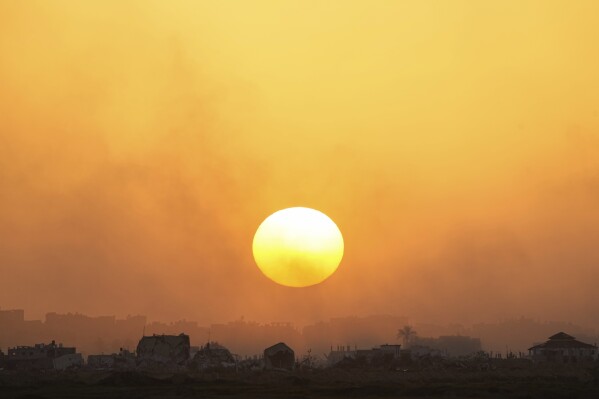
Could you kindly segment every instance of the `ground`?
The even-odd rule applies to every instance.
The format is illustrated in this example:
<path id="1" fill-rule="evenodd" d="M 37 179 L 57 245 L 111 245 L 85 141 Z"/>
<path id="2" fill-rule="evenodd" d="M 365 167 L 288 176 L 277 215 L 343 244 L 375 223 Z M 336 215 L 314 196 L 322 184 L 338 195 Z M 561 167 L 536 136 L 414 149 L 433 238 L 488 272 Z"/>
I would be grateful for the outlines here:
<path id="1" fill-rule="evenodd" d="M 591 367 L 561 368 L 545 368 L 483 371 L 461 370 L 423 370 L 417 371 L 391 370 L 353 370 L 331 369 L 288 372 L 249 371 L 237 373 L 229 371 L 202 373 L 156 373 L 132 371 L 83 371 L 56 373 L 32 373 L 0 371 L 0 398 L 42 399 L 61 398 L 280 398 L 487 398 L 549 399 L 554 398 L 599 398 L 599 368 L 595 365 Z"/>

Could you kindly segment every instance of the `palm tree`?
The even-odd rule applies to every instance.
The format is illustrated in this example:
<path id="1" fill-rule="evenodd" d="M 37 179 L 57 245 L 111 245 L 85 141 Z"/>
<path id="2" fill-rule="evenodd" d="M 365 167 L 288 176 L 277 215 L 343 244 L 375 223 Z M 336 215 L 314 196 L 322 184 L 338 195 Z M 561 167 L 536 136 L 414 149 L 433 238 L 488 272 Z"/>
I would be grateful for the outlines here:
<path id="1" fill-rule="evenodd" d="M 413 327 L 409 325 L 405 325 L 404 327 L 398 330 L 397 336 L 398 340 L 399 338 L 403 339 L 404 348 L 405 347 L 407 347 L 417 334 L 417 333 L 413 328 Z"/>

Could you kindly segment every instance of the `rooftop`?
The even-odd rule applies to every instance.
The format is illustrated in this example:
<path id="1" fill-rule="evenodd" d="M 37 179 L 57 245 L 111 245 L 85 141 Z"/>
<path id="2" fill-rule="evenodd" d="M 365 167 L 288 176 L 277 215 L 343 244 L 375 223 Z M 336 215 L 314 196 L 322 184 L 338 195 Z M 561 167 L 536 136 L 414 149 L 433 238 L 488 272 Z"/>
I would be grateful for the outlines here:
<path id="1" fill-rule="evenodd" d="M 572 336 L 563 332 L 560 332 L 549 337 L 549 340 L 544 343 L 529 348 L 529 350 L 543 348 L 594 348 L 597 346 L 581 342 L 577 340 Z"/>

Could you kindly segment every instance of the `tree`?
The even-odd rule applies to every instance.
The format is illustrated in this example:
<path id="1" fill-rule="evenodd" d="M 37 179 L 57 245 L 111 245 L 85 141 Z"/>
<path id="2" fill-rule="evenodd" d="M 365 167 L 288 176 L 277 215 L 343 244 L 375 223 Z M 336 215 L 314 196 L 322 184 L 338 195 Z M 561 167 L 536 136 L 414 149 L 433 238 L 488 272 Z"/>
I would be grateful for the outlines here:
<path id="1" fill-rule="evenodd" d="M 405 347 L 406 347 L 410 344 L 413 339 L 417 334 L 417 333 L 413 328 L 413 327 L 409 325 L 405 325 L 404 327 L 398 330 L 397 337 L 399 339 L 403 339 L 404 348 Z"/>

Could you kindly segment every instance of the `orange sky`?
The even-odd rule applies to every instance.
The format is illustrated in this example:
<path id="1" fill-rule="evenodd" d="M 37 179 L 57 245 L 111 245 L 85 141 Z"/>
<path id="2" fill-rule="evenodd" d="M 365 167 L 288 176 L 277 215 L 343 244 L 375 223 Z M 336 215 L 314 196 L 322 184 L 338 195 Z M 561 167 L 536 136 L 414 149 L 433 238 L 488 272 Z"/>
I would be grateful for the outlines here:
<path id="1" fill-rule="evenodd" d="M 46 311 L 76 311 L 92 314 L 146 314 L 152 319 L 175 320 L 183 317 L 204 323 L 237 319 L 305 322 L 340 315 L 389 314 L 408 315 L 414 320 L 463 323 L 527 316 L 599 326 L 599 29 L 597 1 L 210 1 L 132 2 L 29 1 L 1 0 L 0 13 L 0 306 L 26 308 L 30 317 L 42 317 Z M 268 214 L 289 206 L 309 206 L 327 213 L 344 233 L 346 253 L 336 274 L 319 286 L 302 289 L 285 288 L 267 280 L 253 263 L 251 248 L 254 231 Z"/>

